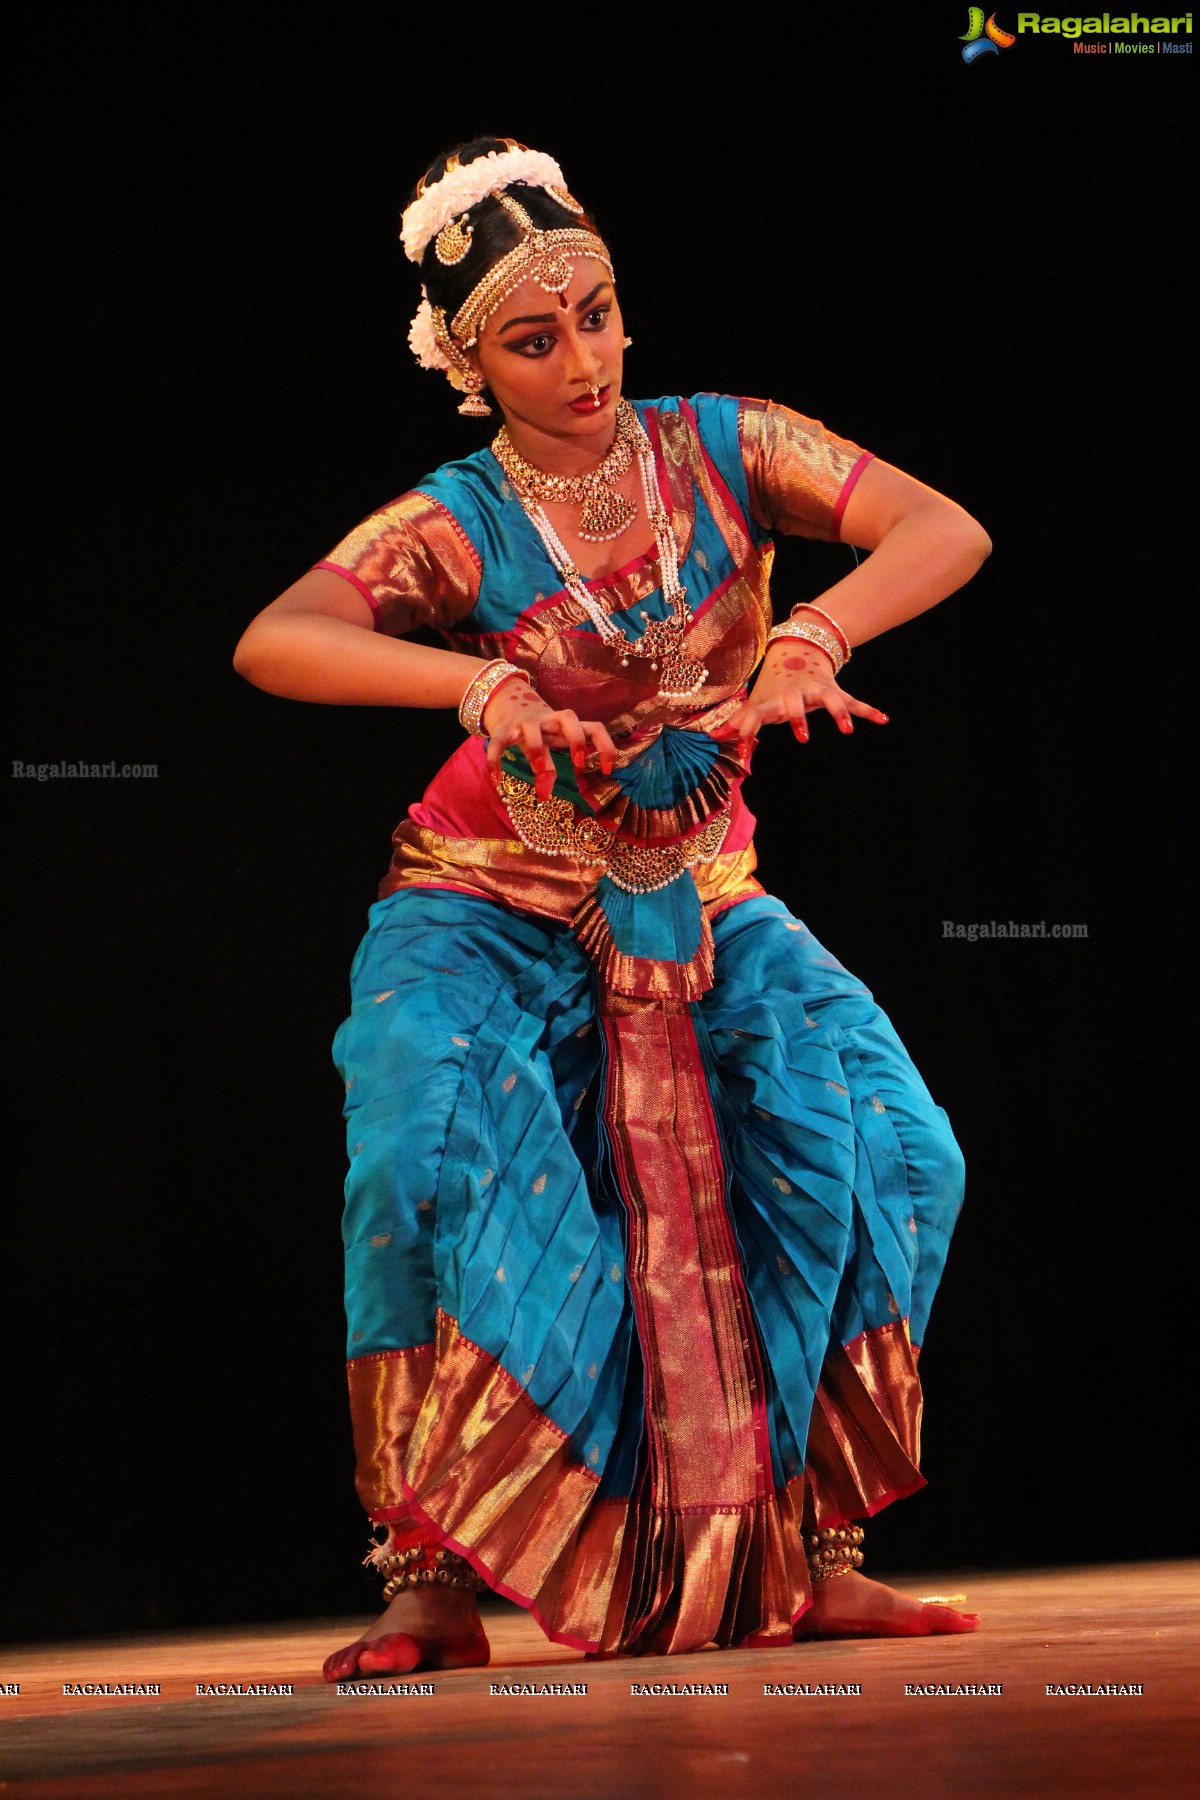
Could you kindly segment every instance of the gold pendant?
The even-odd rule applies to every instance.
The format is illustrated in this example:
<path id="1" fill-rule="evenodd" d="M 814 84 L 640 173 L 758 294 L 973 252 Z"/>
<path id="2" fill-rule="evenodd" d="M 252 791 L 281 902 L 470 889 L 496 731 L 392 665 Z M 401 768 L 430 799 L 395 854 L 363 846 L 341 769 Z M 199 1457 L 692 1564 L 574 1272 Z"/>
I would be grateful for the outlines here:
<path id="1" fill-rule="evenodd" d="M 536 267 L 533 273 L 533 278 L 542 289 L 548 293 L 561 295 L 570 284 L 574 274 L 573 264 L 561 253 L 551 252 L 544 255 L 543 259 Z"/>
<path id="2" fill-rule="evenodd" d="M 617 491 L 600 483 L 591 489 L 582 506 L 578 526 L 578 535 L 583 540 L 591 542 L 607 541 L 621 535 L 637 518 L 637 507 Z"/>
<path id="3" fill-rule="evenodd" d="M 708 675 L 708 669 L 689 654 L 684 645 L 685 623 L 677 616 L 648 623 L 640 638 L 621 651 L 623 663 L 631 656 L 648 661 L 659 671 L 659 696 L 670 699 L 688 699 L 702 687 Z"/>

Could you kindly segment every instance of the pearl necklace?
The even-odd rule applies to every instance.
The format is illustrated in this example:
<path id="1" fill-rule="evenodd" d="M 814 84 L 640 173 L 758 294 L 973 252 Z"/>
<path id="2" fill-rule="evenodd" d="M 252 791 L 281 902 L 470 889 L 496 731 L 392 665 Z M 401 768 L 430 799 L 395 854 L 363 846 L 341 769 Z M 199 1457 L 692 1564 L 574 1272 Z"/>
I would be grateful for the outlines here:
<path id="1" fill-rule="evenodd" d="M 692 617 L 679 576 L 679 550 L 672 523 L 658 491 L 651 443 L 630 406 L 632 452 L 637 457 L 647 515 L 653 526 L 664 594 L 673 609 L 670 618 L 651 621 L 645 608 L 640 610 L 645 626 L 639 639 L 631 641 L 591 594 L 538 499 L 513 483 L 518 499 L 534 525 L 566 591 L 577 601 L 605 643 L 621 649 L 620 664 L 628 666 L 631 658 L 650 661 L 651 669 L 659 673 L 658 694 L 665 699 L 687 699 L 699 691 L 709 672 L 685 649 L 684 636 Z M 547 493 L 546 498 L 569 497 Z M 631 517 L 636 517 L 637 507 L 630 508 Z M 547 481 L 569 478 L 542 477 Z"/>

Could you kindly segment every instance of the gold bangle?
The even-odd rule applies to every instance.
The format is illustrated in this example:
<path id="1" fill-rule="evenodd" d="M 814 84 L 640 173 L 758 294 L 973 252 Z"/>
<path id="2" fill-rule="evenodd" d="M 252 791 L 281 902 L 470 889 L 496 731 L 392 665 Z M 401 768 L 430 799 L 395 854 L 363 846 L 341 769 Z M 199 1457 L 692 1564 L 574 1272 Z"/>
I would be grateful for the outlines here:
<path id="1" fill-rule="evenodd" d="M 837 622 L 819 606 L 811 602 L 801 602 L 792 608 L 789 617 L 794 621 L 798 612 L 805 611 L 814 613 L 827 624 L 837 637 L 843 652 L 844 662 L 849 662 L 852 653 L 850 644 L 846 634 Z"/>
<path id="2" fill-rule="evenodd" d="M 520 677 L 533 687 L 533 680 L 528 671 L 503 659 L 494 659 L 486 664 L 472 680 L 465 691 L 458 709 L 459 722 L 470 735 L 485 735 L 482 729 L 482 715 L 491 696 L 502 683 L 512 677 Z"/>
<path id="3" fill-rule="evenodd" d="M 848 659 L 836 634 L 815 623 L 789 619 L 773 627 L 768 633 L 766 643 L 768 649 L 773 642 L 785 638 L 797 639 L 812 643 L 829 657 L 835 677 Z"/>

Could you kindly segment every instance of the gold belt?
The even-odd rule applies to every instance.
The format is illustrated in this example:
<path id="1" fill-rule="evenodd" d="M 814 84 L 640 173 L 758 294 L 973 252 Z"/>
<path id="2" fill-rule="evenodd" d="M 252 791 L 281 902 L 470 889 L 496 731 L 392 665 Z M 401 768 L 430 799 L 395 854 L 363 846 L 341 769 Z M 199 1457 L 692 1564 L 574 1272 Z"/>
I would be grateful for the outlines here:
<path id="1" fill-rule="evenodd" d="M 728 809 L 717 815 L 697 833 L 686 839 L 659 846 L 629 844 L 592 817 L 579 813 L 569 801 L 552 796 L 542 800 L 530 784 L 501 771 L 498 790 L 514 829 L 526 847 L 547 855 L 570 857 L 590 865 L 601 866 L 614 884 L 631 893 L 644 893 L 664 888 L 696 864 L 712 861 L 721 849 L 731 819 Z"/>

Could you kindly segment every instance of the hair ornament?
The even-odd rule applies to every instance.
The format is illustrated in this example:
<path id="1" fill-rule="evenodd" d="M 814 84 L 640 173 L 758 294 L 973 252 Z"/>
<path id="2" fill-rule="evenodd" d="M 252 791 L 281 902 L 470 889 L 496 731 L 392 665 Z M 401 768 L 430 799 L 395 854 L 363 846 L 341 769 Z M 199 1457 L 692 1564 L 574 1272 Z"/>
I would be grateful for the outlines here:
<path id="1" fill-rule="evenodd" d="M 582 216 L 586 210 L 564 186 L 552 185 L 548 189 L 555 200 L 567 210 Z"/>
<path id="2" fill-rule="evenodd" d="M 511 193 L 502 190 L 496 198 L 523 233 L 519 242 L 487 271 L 449 322 L 449 332 L 456 345 L 471 349 L 490 317 L 513 289 L 526 279 L 534 280 L 545 292 L 559 297 L 561 303 L 574 274 L 573 256 L 594 257 L 613 273 L 610 255 L 602 240 L 588 227 L 575 225 L 547 230 L 536 228 L 532 219 Z"/>
<path id="3" fill-rule="evenodd" d="M 423 285 L 421 301 L 410 327 L 408 343 L 420 367 L 445 373 L 453 388 L 465 396 L 458 410 L 468 416 L 485 417 L 491 410 L 483 396 L 486 383 L 470 354 L 482 328 L 510 293 L 525 280 L 531 280 L 566 307 L 566 292 L 574 276 L 574 257 L 583 256 L 598 260 L 613 273 L 609 251 L 590 225 L 578 223 L 542 229 L 509 190 L 510 185 L 544 189 L 561 207 L 585 219 L 585 208 L 567 191 L 560 167 L 552 157 L 505 139 L 505 150 L 487 153 L 464 166 L 453 153 L 437 181 L 418 183 L 417 197 L 403 213 L 401 235 L 407 257 L 419 264 L 432 241 L 438 263 L 450 268 L 465 260 L 474 239 L 468 213 L 483 200 L 494 196 L 520 232 L 519 241 L 487 269 L 449 320 L 445 308 L 432 304 Z"/>
<path id="4" fill-rule="evenodd" d="M 421 301 L 411 323 L 408 338 L 409 347 L 420 367 L 430 370 L 450 371 L 451 365 L 449 358 L 441 347 L 433 308 L 423 288 Z"/>
<path id="5" fill-rule="evenodd" d="M 570 238 L 578 238 L 582 235 L 573 228 L 568 232 L 551 232 L 539 230 L 528 213 L 511 193 L 503 192 L 497 196 L 499 203 L 519 227 L 525 240 L 532 246 L 537 258 L 532 277 L 548 294 L 561 296 L 573 278 L 573 265 L 556 246 Z"/>
<path id="6" fill-rule="evenodd" d="M 402 215 L 400 236 L 406 256 L 415 263 L 420 263 L 429 244 L 447 225 L 484 199 L 515 183 L 567 192 L 564 174 L 554 157 L 513 143 L 507 150 L 489 152 L 467 164 L 451 167 L 436 181 L 424 187 Z M 582 212 L 576 201 L 574 208 Z"/>
<path id="7" fill-rule="evenodd" d="M 442 228 L 434 241 L 437 260 L 444 266 L 454 266 L 463 260 L 469 251 L 473 235 L 473 231 L 465 213 Z"/>

